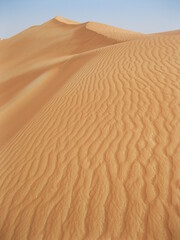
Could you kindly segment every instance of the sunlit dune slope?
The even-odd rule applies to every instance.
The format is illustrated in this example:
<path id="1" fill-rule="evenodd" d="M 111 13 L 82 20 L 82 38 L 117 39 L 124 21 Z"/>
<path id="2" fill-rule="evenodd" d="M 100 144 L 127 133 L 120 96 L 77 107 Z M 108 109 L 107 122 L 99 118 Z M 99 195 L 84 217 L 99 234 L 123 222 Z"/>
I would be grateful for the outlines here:
<path id="1" fill-rule="evenodd" d="M 31 28 L 7 40 L 3 40 L 0 46 L 0 93 L 1 115 L 0 128 L 1 132 L 0 169 L 0 239 L 67 240 L 159 240 L 180 239 L 180 190 L 179 186 L 180 178 L 180 129 L 179 125 L 180 115 L 179 105 L 180 101 L 180 36 L 176 34 L 166 34 L 148 35 L 131 32 L 95 23 L 78 23 L 59 17 L 45 23 Z"/>
<path id="2" fill-rule="evenodd" d="M 93 22 L 88 22 L 87 24 L 87 28 L 93 31 L 103 35 L 107 37 L 108 38 L 113 39 L 119 42 L 124 42 L 130 40 L 136 39 L 140 37 L 143 37 L 144 34 L 139 33 L 122 29 L 104 24 Z"/>

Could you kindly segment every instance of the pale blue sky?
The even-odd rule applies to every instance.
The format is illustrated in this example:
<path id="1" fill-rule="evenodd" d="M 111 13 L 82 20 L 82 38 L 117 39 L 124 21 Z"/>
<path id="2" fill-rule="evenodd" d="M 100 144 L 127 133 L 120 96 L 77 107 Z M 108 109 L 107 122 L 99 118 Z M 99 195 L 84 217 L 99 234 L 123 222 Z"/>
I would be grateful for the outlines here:
<path id="1" fill-rule="evenodd" d="M 58 15 L 74 20 L 82 22 L 91 21 L 96 21 L 123 28 L 140 32 L 147 33 L 159 32 L 180 29 L 180 0 L 0 0 L 0 38 L 7 38 L 14 35 L 30 26 L 40 24 Z"/>

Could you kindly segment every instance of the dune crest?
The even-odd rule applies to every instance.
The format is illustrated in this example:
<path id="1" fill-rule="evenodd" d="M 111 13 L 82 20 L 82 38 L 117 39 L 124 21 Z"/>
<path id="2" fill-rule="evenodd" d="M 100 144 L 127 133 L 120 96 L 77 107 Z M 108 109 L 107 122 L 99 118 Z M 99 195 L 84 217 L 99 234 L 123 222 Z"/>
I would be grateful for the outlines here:
<path id="1" fill-rule="evenodd" d="M 1 42 L 0 49 L 0 116 L 1 143 L 0 154 L 0 239 L 65 240 L 147 240 L 176 240 L 180 239 L 180 221 L 179 212 L 180 200 L 179 179 L 180 165 L 179 161 L 180 155 L 179 127 L 180 113 L 179 105 L 180 101 L 180 38 L 178 34 L 157 34 L 147 35 L 124 30 L 93 22 L 79 23 L 61 17 L 57 17 L 41 25 L 30 28 L 11 38 Z"/>
<path id="2" fill-rule="evenodd" d="M 57 15 L 54 19 L 62 23 L 62 22 L 66 24 L 79 24 L 79 22 L 73 21 L 63 17 L 58 16 Z"/>

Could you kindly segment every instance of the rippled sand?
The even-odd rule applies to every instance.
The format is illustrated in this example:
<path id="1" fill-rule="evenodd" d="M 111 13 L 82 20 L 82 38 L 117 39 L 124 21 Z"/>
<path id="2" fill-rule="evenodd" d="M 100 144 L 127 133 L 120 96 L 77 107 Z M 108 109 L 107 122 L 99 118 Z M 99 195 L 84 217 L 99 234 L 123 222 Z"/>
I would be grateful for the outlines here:
<path id="1" fill-rule="evenodd" d="M 80 23 L 57 17 L 39 26 L 34 26 L 11 38 L 0 42 L 0 134 L 0 240 L 132 240 L 180 240 L 180 108 L 180 31 L 147 35 L 124 30 L 93 22 Z"/>

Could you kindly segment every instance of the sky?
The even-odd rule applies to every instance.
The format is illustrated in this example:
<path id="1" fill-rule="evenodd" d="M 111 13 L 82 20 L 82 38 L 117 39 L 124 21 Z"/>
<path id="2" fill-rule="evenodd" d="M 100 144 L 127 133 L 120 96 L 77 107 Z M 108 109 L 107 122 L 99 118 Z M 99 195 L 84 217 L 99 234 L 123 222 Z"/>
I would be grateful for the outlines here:
<path id="1" fill-rule="evenodd" d="M 180 29 L 180 0 L 0 0 L 0 38 L 8 38 L 31 26 L 41 24 L 56 16 L 60 16 L 81 22 L 94 21 L 104 23 L 126 29 L 144 33 L 151 33 L 167 31 L 178 29 Z"/>

